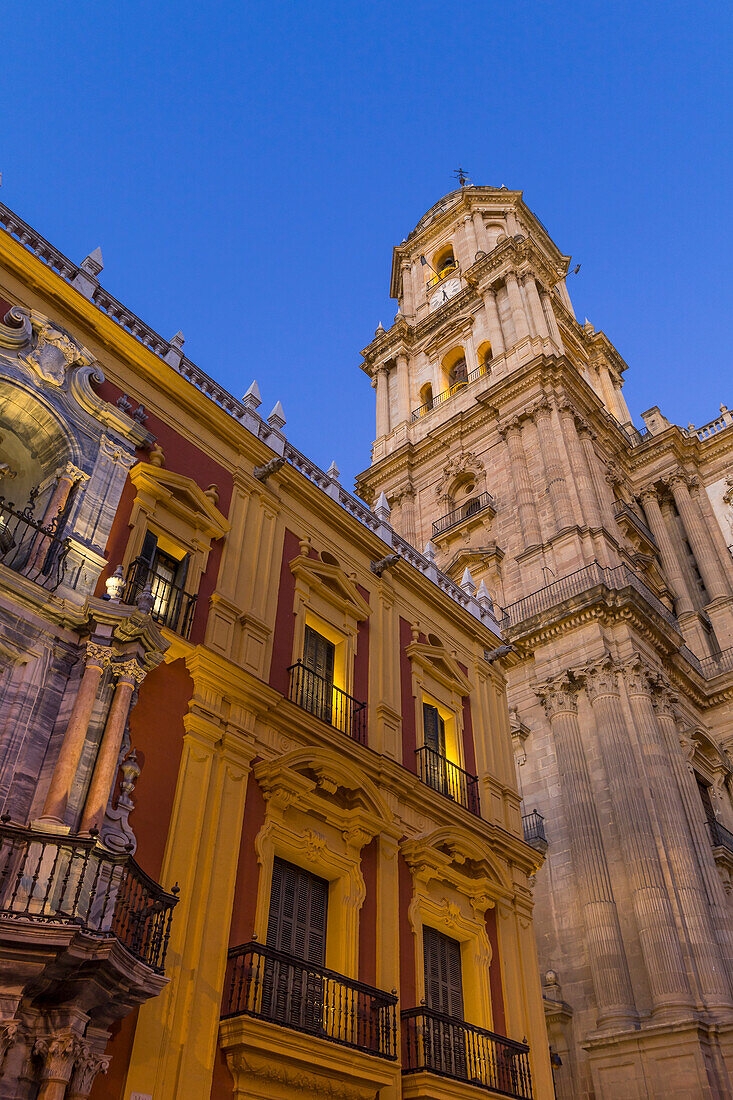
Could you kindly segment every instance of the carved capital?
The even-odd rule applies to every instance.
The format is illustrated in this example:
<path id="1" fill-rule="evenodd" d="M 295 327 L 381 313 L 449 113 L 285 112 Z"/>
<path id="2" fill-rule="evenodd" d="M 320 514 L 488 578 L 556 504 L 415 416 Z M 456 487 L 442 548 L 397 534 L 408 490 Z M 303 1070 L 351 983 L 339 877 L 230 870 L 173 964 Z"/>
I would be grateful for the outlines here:
<path id="1" fill-rule="evenodd" d="M 87 667 L 92 666 L 103 669 L 107 668 L 111 663 L 113 655 L 113 651 L 109 646 L 105 646 L 92 642 L 87 642 L 84 659 Z"/>
<path id="2" fill-rule="evenodd" d="M 61 1036 L 49 1036 L 36 1039 L 33 1048 L 33 1055 L 42 1060 L 41 1077 L 42 1081 L 68 1082 L 76 1059 L 85 1052 L 85 1046 L 76 1034 L 69 1033 Z"/>
<path id="3" fill-rule="evenodd" d="M 72 1099 L 88 1097 L 95 1079 L 99 1073 L 106 1073 L 110 1062 L 110 1057 L 98 1054 L 85 1045 L 83 1049 L 79 1051 L 74 1066 L 69 1087 L 69 1093 Z"/>
<path id="4" fill-rule="evenodd" d="M 113 665 L 113 672 L 119 683 L 122 682 L 134 685 L 139 685 L 144 679 L 148 671 L 142 667 L 135 658 Z"/>
<path id="5" fill-rule="evenodd" d="M 537 423 L 550 419 L 552 412 L 552 406 L 548 398 L 543 398 L 534 405 L 531 410 L 531 414 Z"/>
<path id="6" fill-rule="evenodd" d="M 584 686 L 591 703 L 604 696 L 619 695 L 618 679 L 619 667 L 610 655 L 584 668 Z"/>
<path id="7" fill-rule="evenodd" d="M 636 654 L 623 668 L 623 675 L 629 694 L 651 696 L 656 680 L 656 671 L 648 666 L 640 655 Z"/>
<path id="8" fill-rule="evenodd" d="M 577 714 L 577 700 L 580 687 L 580 683 L 568 675 L 564 675 L 556 679 L 534 686 L 535 693 L 542 703 L 547 717 L 550 721 L 555 717 L 562 714 Z"/>
<path id="9" fill-rule="evenodd" d="M 642 505 L 644 505 L 650 502 L 654 503 L 658 503 L 658 494 L 655 486 L 651 485 L 652 486 L 646 486 L 641 489 L 638 494 L 638 498 Z"/>

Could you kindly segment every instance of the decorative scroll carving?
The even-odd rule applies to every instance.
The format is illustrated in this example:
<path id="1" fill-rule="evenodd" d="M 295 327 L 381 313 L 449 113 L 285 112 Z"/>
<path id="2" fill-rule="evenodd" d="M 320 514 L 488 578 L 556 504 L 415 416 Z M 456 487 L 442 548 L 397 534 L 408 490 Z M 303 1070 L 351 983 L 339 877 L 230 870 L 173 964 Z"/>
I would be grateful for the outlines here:
<path id="1" fill-rule="evenodd" d="M 605 695 L 619 695 L 618 679 L 619 667 L 610 655 L 606 655 L 599 661 L 584 668 L 584 685 L 589 698 L 592 702 Z"/>
<path id="2" fill-rule="evenodd" d="M 582 682 L 568 672 L 557 678 L 535 686 L 535 693 L 543 704 L 546 716 L 550 720 L 560 714 L 567 713 L 577 714 L 577 698 Z"/>

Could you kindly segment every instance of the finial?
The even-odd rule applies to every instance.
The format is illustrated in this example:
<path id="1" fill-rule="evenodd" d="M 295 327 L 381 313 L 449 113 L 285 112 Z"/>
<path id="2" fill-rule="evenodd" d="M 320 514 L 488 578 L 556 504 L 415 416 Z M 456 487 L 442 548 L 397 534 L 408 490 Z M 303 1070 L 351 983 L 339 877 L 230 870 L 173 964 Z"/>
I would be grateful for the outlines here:
<path id="1" fill-rule="evenodd" d="M 157 468 L 163 468 L 165 465 L 165 458 L 163 449 L 157 441 L 151 448 L 149 455 L 150 464 Z"/>
<path id="2" fill-rule="evenodd" d="M 125 586 L 125 580 L 122 566 L 120 563 L 115 570 L 108 578 L 105 583 L 108 599 L 113 602 L 119 602 Z"/>
<path id="3" fill-rule="evenodd" d="M 182 332 L 179 330 L 169 341 L 170 346 L 179 350 L 181 349 L 185 341 L 185 339 Z"/>
<path id="4" fill-rule="evenodd" d="M 374 508 L 374 514 L 382 523 L 388 523 L 391 515 L 391 510 L 385 493 L 382 491 Z"/>
<path id="5" fill-rule="evenodd" d="M 281 430 L 284 426 L 286 422 L 283 407 L 280 401 L 278 400 L 267 419 L 267 420 L 271 427 L 277 430 Z"/>
<path id="6" fill-rule="evenodd" d="M 462 577 L 460 586 L 468 595 L 473 596 L 476 594 L 477 588 L 470 571 L 468 567 L 466 567 Z"/>
<path id="7" fill-rule="evenodd" d="M 101 249 L 99 246 L 83 259 L 80 266 L 86 273 L 96 279 L 103 269 L 103 259 Z"/>
<path id="8" fill-rule="evenodd" d="M 386 330 L 384 328 L 381 321 L 380 321 L 375 331 L 375 336 L 380 336 L 385 333 Z"/>
<path id="9" fill-rule="evenodd" d="M 436 550 L 434 544 L 429 539 L 426 544 L 423 552 L 425 557 L 431 562 L 435 561 L 436 554 Z"/>
<path id="10" fill-rule="evenodd" d="M 144 614 L 148 614 L 152 611 L 154 600 L 152 592 L 152 587 L 150 579 L 149 579 L 140 593 L 136 601 L 137 608 Z"/>
<path id="11" fill-rule="evenodd" d="M 482 578 L 477 593 L 477 598 L 479 603 L 488 610 L 493 611 L 494 603 L 492 598 L 487 588 L 484 580 Z"/>
<path id="12" fill-rule="evenodd" d="M 261 405 L 261 398 L 259 388 L 256 380 L 253 380 L 248 389 L 245 393 L 242 399 L 242 403 L 249 409 L 255 410 Z"/>
<path id="13" fill-rule="evenodd" d="M 328 469 L 327 474 L 332 480 L 338 480 L 340 476 L 340 472 L 334 459 Z"/>

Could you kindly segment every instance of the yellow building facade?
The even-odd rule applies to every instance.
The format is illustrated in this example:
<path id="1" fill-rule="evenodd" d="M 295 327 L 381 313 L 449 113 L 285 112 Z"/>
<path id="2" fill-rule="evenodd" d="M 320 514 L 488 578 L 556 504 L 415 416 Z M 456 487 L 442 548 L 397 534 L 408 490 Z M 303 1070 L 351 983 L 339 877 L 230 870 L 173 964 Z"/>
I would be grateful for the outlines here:
<path id="1" fill-rule="evenodd" d="M 0 951 L 15 994 L 4 1003 L 1 1098 L 40 1096 L 45 1100 L 260 1097 L 461 1098 L 500 1095 L 551 1100 L 553 1089 L 533 927 L 533 878 L 542 862 L 542 831 L 525 842 L 506 695 L 506 675 L 517 659 L 503 643 L 490 595 L 466 573 L 458 584 L 396 532 L 385 497 L 370 508 L 289 444 L 280 402 L 264 419 L 256 382 L 240 402 L 184 357 L 181 335 L 165 341 L 101 288 L 98 253 L 76 266 L 4 207 L 0 209 L 0 337 L 2 529 L 16 533 L 0 540 L 0 645 L 6 654 L 0 689 L 14 715 L 2 732 L 0 837 L 12 847 L 7 881 L 33 879 L 24 853 L 42 847 L 29 896 L 46 884 L 40 909 L 0 893 L 3 923 L 36 954 L 31 975 L 3 939 Z M 136 866 L 146 897 L 111 892 L 114 920 L 98 920 L 104 868 L 94 882 L 78 875 L 75 922 L 117 959 L 104 1012 L 71 952 L 49 961 L 41 945 L 70 918 L 59 898 L 58 851 L 77 844 L 101 865 Z M 139 934 L 153 914 L 166 913 L 166 928 L 148 933 L 161 952 L 145 956 Z"/>

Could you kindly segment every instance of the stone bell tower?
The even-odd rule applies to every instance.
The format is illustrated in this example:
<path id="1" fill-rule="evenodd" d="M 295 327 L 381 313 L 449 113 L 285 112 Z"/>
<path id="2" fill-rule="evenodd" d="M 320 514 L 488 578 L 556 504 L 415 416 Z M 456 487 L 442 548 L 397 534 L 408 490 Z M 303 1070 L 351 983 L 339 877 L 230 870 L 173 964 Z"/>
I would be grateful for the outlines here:
<path id="1" fill-rule="evenodd" d="M 575 319 L 566 285 L 570 263 L 516 190 L 465 186 L 440 199 L 394 251 L 390 292 L 399 304 L 393 326 L 378 329 L 361 363 L 376 391 L 376 432 L 371 465 L 356 481 L 368 503 L 386 493 L 393 526 L 420 550 L 429 541 L 438 565 L 466 587 L 486 583 L 516 658 L 509 675 L 519 781 L 530 830 L 542 816 L 549 848 L 535 891 L 540 963 L 546 976 L 549 1040 L 559 1059 L 556 1082 L 558 1097 L 632 1095 L 637 1081 L 674 1095 L 723 1096 L 733 1092 L 733 926 L 727 892 L 733 871 L 733 810 L 729 748 L 733 748 L 733 559 L 726 545 L 725 491 L 733 448 L 733 418 L 727 412 L 701 429 L 678 429 L 655 408 L 644 414 L 645 429 L 634 428 L 621 390 L 626 364 L 605 334 Z"/>

